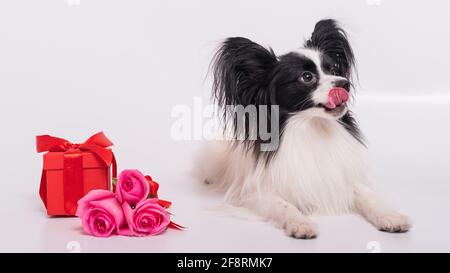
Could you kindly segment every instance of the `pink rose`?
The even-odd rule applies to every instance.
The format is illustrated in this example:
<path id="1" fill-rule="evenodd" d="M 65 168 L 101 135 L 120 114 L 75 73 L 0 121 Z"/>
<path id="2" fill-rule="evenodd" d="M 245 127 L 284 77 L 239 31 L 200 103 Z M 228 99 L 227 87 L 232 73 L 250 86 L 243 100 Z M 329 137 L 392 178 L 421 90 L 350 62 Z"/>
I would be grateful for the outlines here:
<path id="1" fill-rule="evenodd" d="M 127 221 L 132 234 L 136 236 L 145 236 L 154 235 L 158 234 L 162 232 L 166 229 L 170 222 L 170 218 L 169 214 L 163 207 L 159 205 L 157 199 L 148 199 L 138 204 L 135 209 L 132 209 L 129 204 L 122 204 L 124 214 Z"/>
<path id="2" fill-rule="evenodd" d="M 100 237 L 109 237 L 112 233 L 120 231 L 123 234 L 127 233 L 127 223 L 120 204 L 117 200 L 115 194 L 109 191 L 103 190 L 93 190 L 78 201 L 78 207 L 75 215 L 82 219 L 82 224 L 85 232 L 92 235 Z"/>
<path id="3" fill-rule="evenodd" d="M 144 175 L 140 171 L 136 170 L 125 170 L 120 173 L 116 187 L 116 195 L 120 203 L 128 202 L 127 203 L 132 206 L 136 206 L 140 202 L 144 200 L 148 197 L 149 191 L 149 186 L 147 181 Z"/>

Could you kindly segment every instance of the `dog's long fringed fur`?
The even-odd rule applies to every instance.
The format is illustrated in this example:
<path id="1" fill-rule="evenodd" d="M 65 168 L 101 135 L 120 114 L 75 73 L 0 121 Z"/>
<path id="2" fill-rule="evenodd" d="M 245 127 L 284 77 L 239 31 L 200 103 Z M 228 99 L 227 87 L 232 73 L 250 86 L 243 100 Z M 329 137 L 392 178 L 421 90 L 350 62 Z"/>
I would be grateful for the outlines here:
<path id="1" fill-rule="evenodd" d="M 213 61 L 213 93 L 218 103 L 224 110 L 224 122 L 233 127 L 233 139 L 212 144 L 203 164 L 203 178 L 225 193 L 226 200 L 232 204 L 246 207 L 285 230 L 287 234 L 296 238 L 315 238 L 319 232 L 307 215 L 317 213 L 340 213 L 357 212 L 380 230 L 391 232 L 403 232 L 409 230 L 410 222 L 408 218 L 386 207 L 372 188 L 372 179 L 366 158 L 366 148 L 357 124 L 344 99 L 333 100 L 330 90 L 334 89 L 342 95 L 351 94 L 351 83 L 355 60 L 346 34 L 334 20 L 324 20 L 317 23 L 310 39 L 306 41 L 304 47 L 277 57 L 272 49 L 267 49 L 245 38 L 236 37 L 227 39 L 218 50 Z M 261 144 L 268 140 L 252 139 L 247 135 L 240 139 L 235 114 L 226 109 L 227 105 L 236 106 L 278 106 L 279 144 L 275 150 L 261 151 Z M 260 131 L 260 123 L 252 124 L 245 122 L 246 129 Z M 258 119 L 273 119 L 270 110 L 267 116 L 258 115 Z"/>

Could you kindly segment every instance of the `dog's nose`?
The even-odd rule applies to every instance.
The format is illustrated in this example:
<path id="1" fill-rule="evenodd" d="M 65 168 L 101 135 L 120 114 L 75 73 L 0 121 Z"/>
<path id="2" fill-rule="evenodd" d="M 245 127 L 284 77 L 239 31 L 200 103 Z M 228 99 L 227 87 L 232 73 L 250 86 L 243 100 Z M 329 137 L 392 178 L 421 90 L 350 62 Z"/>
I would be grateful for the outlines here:
<path id="1" fill-rule="evenodd" d="M 344 79 L 342 80 L 338 80 L 334 82 L 335 87 L 340 87 L 346 89 L 348 92 L 350 87 L 350 82 L 348 80 Z"/>

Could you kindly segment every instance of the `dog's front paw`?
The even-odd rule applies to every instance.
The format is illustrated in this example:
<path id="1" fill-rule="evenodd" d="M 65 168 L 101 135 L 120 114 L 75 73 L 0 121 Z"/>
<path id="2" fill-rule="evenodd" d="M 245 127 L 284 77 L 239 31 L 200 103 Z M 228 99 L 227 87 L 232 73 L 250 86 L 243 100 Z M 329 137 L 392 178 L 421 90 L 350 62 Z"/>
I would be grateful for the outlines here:
<path id="1" fill-rule="evenodd" d="M 394 212 L 390 212 L 390 213 L 382 215 L 381 215 L 375 219 L 373 225 L 374 223 L 375 227 L 381 231 L 396 233 L 406 232 L 410 229 L 411 225 L 411 221 L 410 221 L 409 217 L 406 216 L 399 213 Z"/>
<path id="2" fill-rule="evenodd" d="M 317 237 L 318 233 L 316 225 L 312 222 L 307 219 L 296 219 L 294 220 L 288 220 L 285 224 L 285 231 L 287 235 L 295 238 L 302 239 L 312 239 Z"/>

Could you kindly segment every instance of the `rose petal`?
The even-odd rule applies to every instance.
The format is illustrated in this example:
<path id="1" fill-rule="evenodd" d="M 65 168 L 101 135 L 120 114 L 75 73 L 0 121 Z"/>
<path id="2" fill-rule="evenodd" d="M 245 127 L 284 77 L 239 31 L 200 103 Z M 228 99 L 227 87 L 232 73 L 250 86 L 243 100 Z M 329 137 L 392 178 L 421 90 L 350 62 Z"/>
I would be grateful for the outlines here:
<path id="1" fill-rule="evenodd" d="M 109 212 L 104 210 L 100 208 L 89 208 L 83 216 L 82 220 L 83 224 L 83 228 L 86 233 L 92 235 L 100 237 L 106 237 L 110 236 L 115 229 L 116 225 L 113 217 L 109 213 Z M 100 217 L 107 223 L 107 227 L 105 231 L 100 231 L 96 225 L 96 220 Z"/>
<path id="2" fill-rule="evenodd" d="M 114 219 L 108 212 L 103 212 L 99 210 L 99 211 L 92 214 L 91 213 L 90 220 L 90 225 L 91 231 L 95 236 L 102 237 L 107 237 L 111 235 L 111 233 L 115 230 L 115 226 Z M 105 226 L 102 231 L 98 225 L 99 225 L 99 221 L 102 221 Z"/>
<path id="3" fill-rule="evenodd" d="M 124 214 L 127 220 L 129 226 L 132 230 L 134 235 L 138 236 L 142 236 L 155 235 L 160 233 L 164 231 L 167 227 L 170 222 L 170 216 L 166 210 L 157 203 L 157 200 L 153 199 L 148 199 L 139 203 L 133 211 L 128 204 L 123 204 Z M 148 222 L 148 226 L 144 227 L 142 224 L 144 220 Z"/>
<path id="4" fill-rule="evenodd" d="M 141 201 L 145 200 L 149 193 L 149 186 L 145 177 L 140 171 L 136 170 L 123 170 L 119 176 L 118 182 L 116 187 L 116 191 L 117 197 L 120 203 L 128 202 L 132 205 L 135 205 Z M 133 188 L 128 189 L 131 184 Z M 130 185 L 126 184 L 129 183 Z"/>
<path id="5" fill-rule="evenodd" d="M 97 207 L 109 212 L 114 219 L 118 231 L 126 226 L 126 220 L 123 212 L 122 207 L 116 198 L 108 198 L 110 199 L 106 199 L 98 201 L 92 201 L 90 202 L 91 206 Z"/>
<path id="6" fill-rule="evenodd" d="M 91 190 L 91 191 L 78 201 L 78 207 L 76 212 L 76 216 L 81 217 L 90 206 L 89 202 L 96 200 L 101 200 L 107 198 L 113 198 L 116 196 L 113 192 L 105 190 Z"/>
<path id="7" fill-rule="evenodd" d="M 128 232 L 131 234 L 135 234 L 134 233 L 133 231 L 135 230 L 133 219 L 134 212 L 130 205 L 127 203 L 122 203 L 122 207 L 123 213 L 127 223 L 129 230 Z"/>

